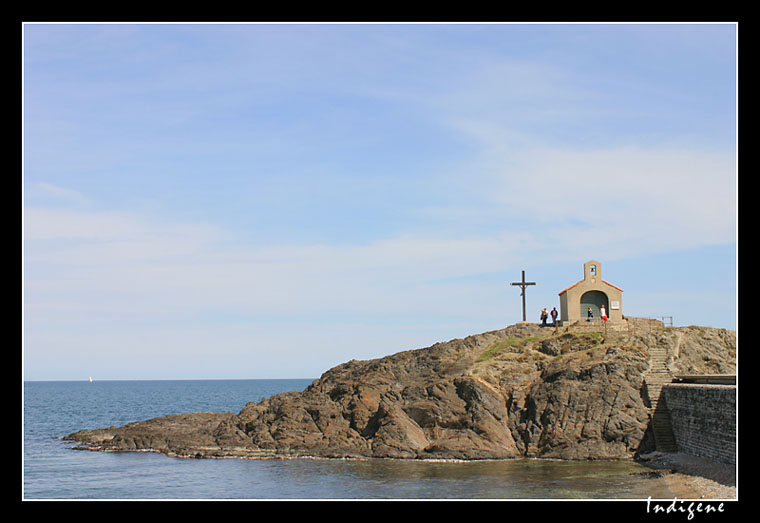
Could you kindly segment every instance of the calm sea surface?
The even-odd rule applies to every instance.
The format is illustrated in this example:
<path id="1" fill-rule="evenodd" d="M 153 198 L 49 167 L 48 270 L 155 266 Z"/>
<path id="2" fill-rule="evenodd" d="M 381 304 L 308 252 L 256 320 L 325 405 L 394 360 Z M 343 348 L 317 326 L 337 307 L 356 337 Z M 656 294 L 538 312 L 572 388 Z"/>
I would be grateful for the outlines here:
<path id="1" fill-rule="evenodd" d="M 312 380 L 191 380 L 177 381 L 23 382 L 23 499 L 110 499 L 525 499 L 663 499 L 674 498 L 664 480 L 635 474 L 647 469 L 629 462 L 566 462 L 550 460 L 518 460 L 470 462 L 429 462 L 394 460 L 204 460 L 173 458 L 153 453 L 106 453 L 72 450 L 73 443 L 61 441 L 61 437 L 78 430 L 115 426 L 169 414 L 204 411 L 239 413 L 246 403 L 286 391 L 303 390 Z"/>

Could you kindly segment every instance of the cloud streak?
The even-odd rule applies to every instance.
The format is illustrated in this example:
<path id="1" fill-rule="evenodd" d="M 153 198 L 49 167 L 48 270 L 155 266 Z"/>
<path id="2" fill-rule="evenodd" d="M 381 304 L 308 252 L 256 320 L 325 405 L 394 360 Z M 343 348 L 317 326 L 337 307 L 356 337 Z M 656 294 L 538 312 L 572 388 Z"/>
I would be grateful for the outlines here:
<path id="1" fill-rule="evenodd" d="M 539 149 L 504 155 L 509 159 L 503 162 L 490 161 L 489 171 L 496 185 L 495 200 L 519 214 L 525 212 L 537 222 L 549 223 L 573 220 L 586 223 L 593 233 L 612 233 L 619 239 L 617 243 L 635 251 L 643 248 L 656 249 L 678 246 L 687 248 L 710 244 L 731 242 L 735 239 L 736 209 L 736 165 L 732 156 L 695 151 L 627 147 L 608 150 L 583 151 Z"/>

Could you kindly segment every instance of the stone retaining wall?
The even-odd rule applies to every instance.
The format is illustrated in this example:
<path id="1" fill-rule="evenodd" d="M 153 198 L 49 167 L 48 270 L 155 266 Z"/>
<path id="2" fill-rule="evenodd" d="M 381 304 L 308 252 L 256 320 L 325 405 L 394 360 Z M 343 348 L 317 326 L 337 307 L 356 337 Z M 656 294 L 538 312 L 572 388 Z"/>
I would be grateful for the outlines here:
<path id="1" fill-rule="evenodd" d="M 705 457 L 719 462 L 736 464 L 736 386 L 681 383 L 666 384 L 662 389 L 670 415 L 673 432 L 679 452 Z"/>

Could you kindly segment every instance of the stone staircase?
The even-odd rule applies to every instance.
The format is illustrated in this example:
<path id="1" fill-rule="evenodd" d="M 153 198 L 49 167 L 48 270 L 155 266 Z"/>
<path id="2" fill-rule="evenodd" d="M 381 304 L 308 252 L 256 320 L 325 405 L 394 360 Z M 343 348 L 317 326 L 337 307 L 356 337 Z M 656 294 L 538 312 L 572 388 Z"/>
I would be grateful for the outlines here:
<path id="1" fill-rule="evenodd" d="M 677 447 L 673 433 L 669 411 L 665 399 L 661 394 L 662 389 L 665 384 L 672 383 L 673 377 L 668 370 L 667 364 L 668 356 L 667 349 L 660 347 L 649 347 L 650 367 L 644 378 L 650 406 L 650 418 L 657 450 L 664 452 L 675 452 Z"/>

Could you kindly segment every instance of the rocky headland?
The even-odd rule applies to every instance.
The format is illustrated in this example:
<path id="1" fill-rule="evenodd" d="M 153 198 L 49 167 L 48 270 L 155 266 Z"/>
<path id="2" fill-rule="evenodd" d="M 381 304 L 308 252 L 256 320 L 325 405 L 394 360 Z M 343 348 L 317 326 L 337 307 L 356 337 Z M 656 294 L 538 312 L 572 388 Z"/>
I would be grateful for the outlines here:
<path id="1" fill-rule="evenodd" d="M 570 459 L 628 459 L 655 451 L 650 422 L 651 414 L 644 388 L 652 348 L 665 348 L 669 356 L 668 369 L 675 374 L 727 374 L 736 372 L 736 332 L 702 327 L 666 327 L 659 325 L 619 332 L 582 332 L 567 328 L 553 329 L 522 323 L 501 329 L 366 361 L 350 361 L 330 369 L 301 392 L 288 392 L 248 404 L 238 413 L 192 413 L 162 417 L 118 427 L 79 431 L 63 438 L 80 444 L 77 448 L 105 451 L 155 451 L 171 456 L 203 458 L 283 458 L 294 457 L 446 459 L 496 459 L 526 457 Z"/>

